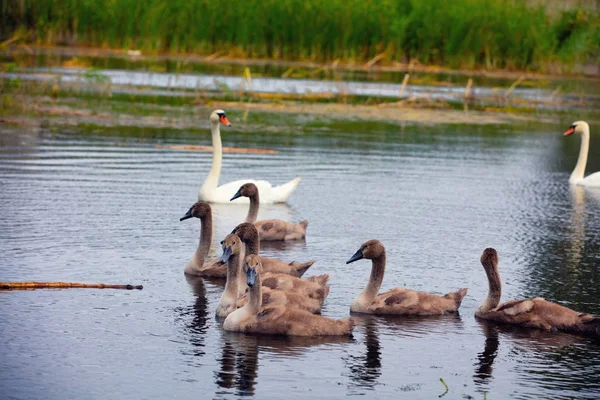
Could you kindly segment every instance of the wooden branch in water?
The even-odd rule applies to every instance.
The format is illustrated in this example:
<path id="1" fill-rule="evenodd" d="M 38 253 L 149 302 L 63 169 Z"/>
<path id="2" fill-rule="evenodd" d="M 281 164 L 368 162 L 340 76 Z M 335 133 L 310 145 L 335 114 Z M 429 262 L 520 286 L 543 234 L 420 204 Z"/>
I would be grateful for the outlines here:
<path id="1" fill-rule="evenodd" d="M 525 80 L 525 78 L 526 77 L 522 76 L 518 78 L 507 90 L 504 95 L 504 98 L 508 98 L 508 97 L 512 92 L 519 84 Z"/>
<path id="2" fill-rule="evenodd" d="M 469 78 L 465 89 L 464 98 L 469 98 L 471 89 L 473 82 L 472 78 Z"/>
<path id="3" fill-rule="evenodd" d="M 401 98 L 402 98 L 407 84 L 410 77 L 410 74 L 406 73 L 403 79 L 401 87 L 399 93 L 398 97 Z"/>
<path id="4" fill-rule="evenodd" d="M 140 290 L 144 289 L 142 285 L 127 285 L 101 284 L 92 284 L 68 282 L 0 282 L 0 289 L 9 290 L 45 289 L 74 288 L 87 288 L 110 289 L 120 289 L 131 290 L 135 289 Z"/>
<path id="5" fill-rule="evenodd" d="M 365 64 L 364 67 L 365 69 L 369 69 L 384 57 L 386 53 L 384 52 L 377 55 Z"/>

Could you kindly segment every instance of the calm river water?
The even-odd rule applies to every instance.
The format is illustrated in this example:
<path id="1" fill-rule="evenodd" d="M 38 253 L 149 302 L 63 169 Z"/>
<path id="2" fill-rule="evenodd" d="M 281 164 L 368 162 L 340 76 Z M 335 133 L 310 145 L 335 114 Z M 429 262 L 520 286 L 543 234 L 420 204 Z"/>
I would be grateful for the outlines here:
<path id="1" fill-rule="evenodd" d="M 0 127 L 0 280 L 46 280 L 144 284 L 144 291 L 90 290 L 77 289 L 0 292 L 0 398 L 24 399 L 107 398 L 113 399 L 226 398 L 253 396 L 260 398 L 339 398 L 350 394 L 373 398 L 436 399 L 449 388 L 443 399 L 474 399 L 600 398 L 600 344 L 571 335 L 508 328 L 475 320 L 473 313 L 487 293 L 487 280 L 478 259 L 486 246 L 499 250 L 505 300 L 538 295 L 585 312 L 600 313 L 600 190 L 570 189 L 567 182 L 579 151 L 579 137 L 561 137 L 571 120 L 554 125 L 490 126 L 441 126 L 372 124 L 363 122 L 323 123 L 302 116 L 250 114 L 244 123 L 239 113 L 229 112 L 233 127 L 222 129 L 224 145 L 280 149 L 277 155 L 225 154 L 221 183 L 246 177 L 281 183 L 299 175 L 304 178 L 287 205 L 263 206 L 259 218 L 309 219 L 307 242 L 264 248 L 263 254 L 287 260 L 318 260 L 307 274 L 330 273 L 331 290 L 322 314 L 337 318 L 347 316 L 350 303 L 368 281 L 370 265 L 367 261 L 344 265 L 362 242 L 376 237 L 388 247 L 388 266 L 382 289 L 400 286 L 438 293 L 470 288 L 457 316 L 419 318 L 362 317 L 351 339 L 299 339 L 262 337 L 225 333 L 213 313 L 223 287 L 201 279 L 186 279 L 182 271 L 197 245 L 199 220 L 178 221 L 194 201 L 210 165 L 212 154 L 156 148 L 157 144 L 210 144 L 210 135 L 166 130 L 106 136 L 102 130 L 85 133 L 77 128 L 55 131 Z M 245 216 L 245 206 L 215 205 L 214 255 L 217 243 Z M 588 171 L 600 171 L 600 127 L 593 126 Z M 303 130 L 265 128 L 301 125 Z"/>

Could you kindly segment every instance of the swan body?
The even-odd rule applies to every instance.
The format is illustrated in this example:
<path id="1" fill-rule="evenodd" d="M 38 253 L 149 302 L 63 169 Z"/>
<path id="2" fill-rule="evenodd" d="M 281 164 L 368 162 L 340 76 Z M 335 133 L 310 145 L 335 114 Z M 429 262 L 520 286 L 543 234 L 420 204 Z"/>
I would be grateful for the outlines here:
<path id="1" fill-rule="evenodd" d="M 501 294 L 501 282 L 498 270 L 498 256 L 496 250 L 492 248 L 486 248 L 483 253 L 480 260 L 488 277 L 489 291 L 488 296 L 484 302 L 475 312 L 475 316 L 479 318 L 508 324 L 519 325 L 524 327 L 535 328 L 551 331 L 555 330 L 600 336 L 600 317 L 578 312 L 539 297 L 531 299 L 509 301 L 499 305 Z"/>
<path id="2" fill-rule="evenodd" d="M 330 287 L 326 285 L 326 283 L 330 277 L 326 274 L 320 275 L 304 279 L 284 274 L 263 273 L 262 285 L 272 289 L 276 289 L 298 293 L 301 293 L 309 297 L 322 301 L 328 296 Z"/>
<path id="3" fill-rule="evenodd" d="M 564 134 L 564 136 L 568 136 L 574 133 L 578 133 L 581 134 L 581 144 L 580 151 L 577 163 L 570 177 L 569 183 L 583 186 L 600 187 L 600 172 L 597 172 L 584 177 L 587 161 L 589 149 L 590 133 L 588 122 L 582 121 L 577 121 L 572 123 L 568 130 Z"/>
<path id="4" fill-rule="evenodd" d="M 306 296 L 302 294 L 276 289 L 271 289 L 263 285 L 262 290 L 262 304 L 267 305 L 279 305 L 291 307 L 298 307 L 298 308 L 309 312 L 313 314 L 320 314 L 324 298 L 319 299 Z M 247 294 L 245 294 L 237 300 L 236 308 L 241 308 L 248 302 L 248 298 Z"/>
<path id="5" fill-rule="evenodd" d="M 305 238 L 308 221 L 304 220 L 296 224 L 286 222 L 282 220 L 276 219 L 256 221 L 260 204 L 259 189 L 254 183 L 244 183 L 231 199 L 232 201 L 242 197 L 249 197 L 250 205 L 247 217 L 245 222 L 254 223 L 259 233 L 259 237 L 261 241 L 281 241 L 300 240 Z"/>
<path id="6" fill-rule="evenodd" d="M 210 249 L 212 238 L 212 211 L 210 205 L 204 202 L 198 202 L 193 204 L 184 216 L 179 220 L 182 221 L 193 217 L 201 219 L 201 227 L 199 244 L 193 256 L 185 267 L 184 272 L 189 275 L 196 275 L 210 277 L 225 277 L 226 273 L 226 265 L 218 260 L 206 263 L 206 259 Z"/>
<path id="7" fill-rule="evenodd" d="M 251 182 L 255 184 L 261 192 L 263 203 L 285 203 L 297 186 L 302 178 L 298 177 L 282 185 L 273 187 L 268 181 L 262 180 L 255 180 L 245 179 L 232 182 L 218 186 L 222 164 L 222 145 L 220 133 L 220 123 L 230 127 L 231 125 L 223 110 L 214 110 L 210 116 L 213 150 L 213 157 L 211 169 L 205 181 L 199 191 L 199 200 L 211 203 L 229 203 L 231 198 L 243 183 Z M 248 199 L 243 199 L 239 202 L 249 203 Z"/>
<path id="8" fill-rule="evenodd" d="M 247 296 L 238 299 L 244 292 L 246 288 L 246 282 L 245 278 L 241 273 L 245 249 L 243 243 L 237 235 L 233 234 L 228 234 L 222 242 L 223 254 L 220 261 L 227 263 L 227 278 L 224 289 L 215 312 L 217 317 L 225 317 L 234 311 L 247 303 Z M 263 287 L 262 296 L 262 304 L 293 306 L 306 310 L 312 313 L 320 313 L 324 298 L 319 299 L 307 297 L 308 295 Z"/>
<path id="9" fill-rule="evenodd" d="M 357 252 L 348 260 L 347 264 L 363 258 L 372 259 L 372 267 L 370 279 L 366 287 L 352 303 L 350 308 L 351 312 L 375 314 L 416 315 L 440 315 L 457 311 L 467 291 L 466 287 L 458 291 L 441 296 L 428 293 L 420 292 L 398 287 L 378 295 L 383 279 L 386 260 L 385 248 L 381 242 L 374 240 L 369 240 L 363 244 Z"/>
<path id="10" fill-rule="evenodd" d="M 243 270 L 246 275 L 246 282 L 248 286 L 248 301 L 244 306 L 228 315 L 224 322 L 223 327 L 226 331 L 233 331 L 251 333 L 302 336 L 333 336 L 350 335 L 354 326 L 354 322 L 351 318 L 336 320 L 313 314 L 295 307 L 288 307 L 280 305 L 268 306 L 262 306 L 262 291 L 261 276 L 262 268 L 259 257 L 253 254 L 246 256 Z"/>
<path id="11" fill-rule="evenodd" d="M 292 262 L 290 263 L 286 263 L 282 261 L 261 256 L 262 269 L 267 272 L 287 274 L 296 277 L 300 277 L 314 264 L 313 260 L 303 263 Z M 258 254 L 260 248 L 258 231 L 253 224 L 245 222 L 245 223 L 240 224 L 231 232 L 239 236 L 246 246 L 246 255 L 253 254 Z"/>

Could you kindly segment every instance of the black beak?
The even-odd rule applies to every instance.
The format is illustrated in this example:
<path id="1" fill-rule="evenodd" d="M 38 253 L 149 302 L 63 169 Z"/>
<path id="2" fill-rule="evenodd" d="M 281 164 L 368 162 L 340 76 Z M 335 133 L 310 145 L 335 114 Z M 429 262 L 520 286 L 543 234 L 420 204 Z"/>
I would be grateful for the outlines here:
<path id="1" fill-rule="evenodd" d="M 363 258 L 363 254 L 362 249 L 360 249 L 345 263 L 348 264 L 361 259 Z"/>
<path id="2" fill-rule="evenodd" d="M 192 212 L 193 207 L 191 208 L 190 208 L 184 216 L 180 218 L 180 221 L 182 221 L 193 217 Z"/>
<path id="3" fill-rule="evenodd" d="M 232 254 L 232 250 L 231 247 L 224 247 L 223 249 L 223 253 L 221 259 L 220 258 L 221 263 L 227 263 Z"/>
<path id="4" fill-rule="evenodd" d="M 240 188 L 234 195 L 230 200 L 231 201 L 232 201 L 242 196 L 241 191 L 242 189 Z"/>
<path id="5" fill-rule="evenodd" d="M 256 270 L 252 268 L 248 268 L 247 273 L 247 284 L 249 287 L 253 287 L 255 283 L 256 277 Z"/>

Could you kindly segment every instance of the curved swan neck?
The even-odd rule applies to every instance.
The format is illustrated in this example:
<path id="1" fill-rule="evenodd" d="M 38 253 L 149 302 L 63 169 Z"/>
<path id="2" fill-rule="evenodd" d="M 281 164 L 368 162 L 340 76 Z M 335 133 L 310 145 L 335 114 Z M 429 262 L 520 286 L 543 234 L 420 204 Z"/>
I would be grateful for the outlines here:
<path id="1" fill-rule="evenodd" d="M 237 254 L 237 260 L 235 261 L 237 270 L 237 298 L 241 297 L 245 293 L 247 285 L 246 284 L 246 276 L 242 273 L 243 261 L 245 257 L 245 250 L 243 245 L 239 254 Z"/>
<path id="2" fill-rule="evenodd" d="M 238 298 L 239 285 L 240 281 L 241 269 L 241 262 L 244 258 L 238 254 L 232 254 L 228 260 L 227 265 L 227 278 L 224 293 L 230 294 L 232 298 Z"/>
<path id="3" fill-rule="evenodd" d="M 581 135 L 581 145 L 578 160 L 576 165 L 570 177 L 569 182 L 574 183 L 581 179 L 583 179 L 587 162 L 589 147 L 590 134 L 589 131 L 589 126 L 584 125 L 582 134 Z"/>
<path id="4" fill-rule="evenodd" d="M 367 285 L 361 294 L 363 296 L 370 300 L 375 298 L 379 291 L 381 287 L 383 281 L 385 269 L 386 261 L 386 255 L 384 250 L 381 255 L 376 258 L 372 258 L 372 267 L 371 271 L 370 278 Z"/>
<path id="5" fill-rule="evenodd" d="M 245 255 L 252 255 L 250 254 L 258 255 L 260 250 L 258 237 L 254 238 L 249 238 L 244 241 L 243 241 L 245 245 Z"/>
<path id="6" fill-rule="evenodd" d="M 479 307 L 478 311 L 483 312 L 489 311 L 497 307 L 500 301 L 501 297 L 501 281 L 497 266 L 490 266 L 485 268 L 485 271 L 488 278 L 489 290 L 488 295 L 486 299 L 483 304 Z"/>
<path id="7" fill-rule="evenodd" d="M 212 165 L 209 173 L 201 189 L 201 190 L 212 189 L 216 189 L 218 185 L 219 181 L 222 163 L 222 145 L 220 133 L 220 126 L 218 122 L 216 123 L 211 123 L 211 129 L 213 150 L 213 154 Z"/>
<path id="8" fill-rule="evenodd" d="M 212 218 L 210 214 L 201 219 L 201 229 L 200 234 L 199 245 L 195 253 L 195 262 L 198 267 L 202 267 L 208 255 L 210 248 L 212 240 Z"/>
<path id="9" fill-rule="evenodd" d="M 252 314 L 256 314 L 259 312 L 262 305 L 262 283 L 261 279 L 260 274 L 256 274 L 255 282 L 253 286 L 248 288 L 248 302 L 246 306 Z"/>
<path id="10" fill-rule="evenodd" d="M 257 218 L 260 202 L 259 198 L 259 194 L 260 193 L 256 192 L 257 193 L 249 197 L 250 204 L 248 213 L 245 222 L 251 223 L 255 223 Z"/>

